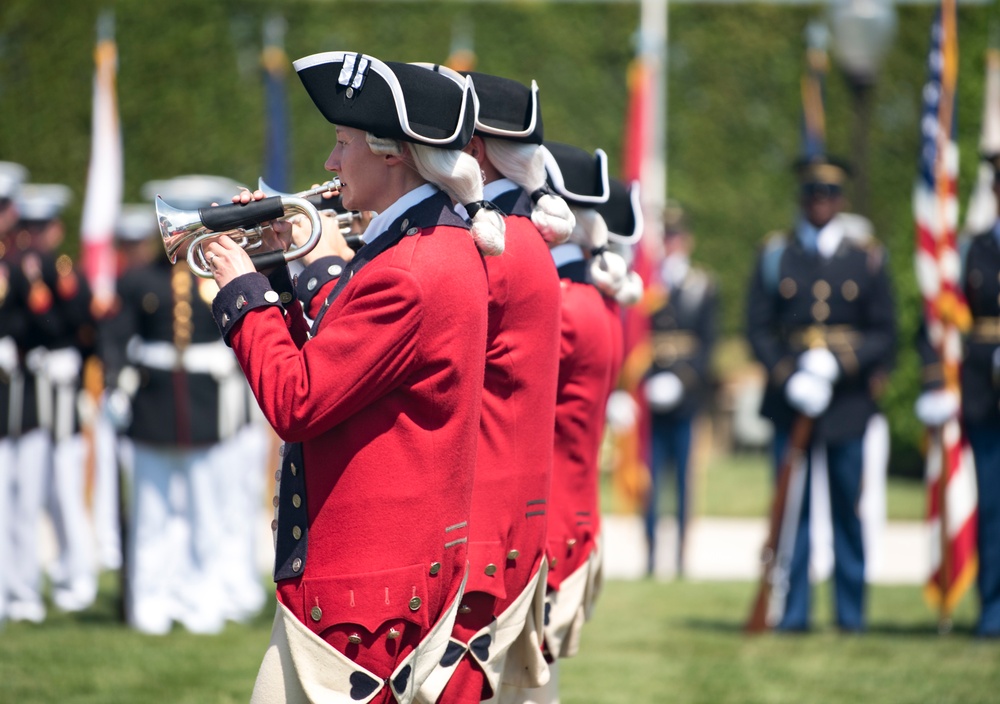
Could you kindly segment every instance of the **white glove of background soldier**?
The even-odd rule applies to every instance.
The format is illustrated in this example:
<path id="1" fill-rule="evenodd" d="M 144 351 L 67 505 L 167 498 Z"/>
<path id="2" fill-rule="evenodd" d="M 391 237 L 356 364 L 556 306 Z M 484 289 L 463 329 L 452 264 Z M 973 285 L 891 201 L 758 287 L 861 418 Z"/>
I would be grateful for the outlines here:
<path id="1" fill-rule="evenodd" d="M 915 404 L 915 416 L 927 427 L 937 427 L 958 416 L 959 406 L 959 398 L 955 392 L 944 389 L 937 389 L 921 393 Z"/>
<path id="2" fill-rule="evenodd" d="M 832 352 L 825 348 L 817 348 L 808 350 L 798 357 L 798 369 L 812 374 L 832 384 L 836 383 L 840 376 L 840 370 L 838 362 Z"/>
<path id="3" fill-rule="evenodd" d="M 612 430 L 618 433 L 623 433 L 628 431 L 635 425 L 638 414 L 638 408 L 636 403 L 629 392 L 620 389 L 612 392 L 609 397 L 606 408 L 607 423 Z"/>
<path id="4" fill-rule="evenodd" d="M 801 413 L 811 418 L 815 418 L 822 414 L 828 407 L 832 398 L 832 383 L 817 375 L 806 371 L 797 371 L 789 379 L 785 388 L 786 397 L 791 406 Z"/>
<path id="5" fill-rule="evenodd" d="M 683 382 L 672 372 L 660 372 L 649 377 L 646 381 L 644 387 L 646 398 L 652 411 L 663 413 L 671 411 L 679 405 L 683 398 L 684 392 Z"/>

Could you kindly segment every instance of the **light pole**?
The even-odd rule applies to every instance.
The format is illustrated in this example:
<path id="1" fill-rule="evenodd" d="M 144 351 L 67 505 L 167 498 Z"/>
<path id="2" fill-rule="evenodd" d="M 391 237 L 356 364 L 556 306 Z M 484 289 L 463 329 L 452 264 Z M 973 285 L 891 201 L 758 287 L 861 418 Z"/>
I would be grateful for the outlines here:
<path id="1" fill-rule="evenodd" d="M 878 70 L 887 51 L 896 27 L 896 16 L 893 0 L 833 0 L 829 8 L 829 19 L 833 37 L 834 55 L 846 75 L 852 96 L 854 119 L 851 156 L 854 163 L 854 208 L 862 215 L 869 216 L 868 146 L 872 108 L 872 92 Z"/>

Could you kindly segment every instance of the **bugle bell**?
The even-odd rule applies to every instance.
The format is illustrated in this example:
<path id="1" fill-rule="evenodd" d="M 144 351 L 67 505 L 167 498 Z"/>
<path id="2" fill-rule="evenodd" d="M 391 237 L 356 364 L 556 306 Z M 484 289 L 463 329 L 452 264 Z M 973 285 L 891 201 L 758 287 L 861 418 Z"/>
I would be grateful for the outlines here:
<path id="1" fill-rule="evenodd" d="M 321 212 L 334 212 L 338 227 L 348 246 L 356 252 L 364 244 L 359 234 L 352 234 L 354 224 L 361 221 L 361 212 L 345 210 L 341 204 L 340 197 L 327 198 L 322 195 L 340 188 L 340 182 L 337 178 L 326 182 L 312 189 L 293 194 L 283 193 L 269 186 L 263 179 L 258 178 L 258 188 L 268 196 L 292 196 L 305 198 Z"/>
<path id="2" fill-rule="evenodd" d="M 249 252 L 262 246 L 263 223 L 274 220 L 284 220 L 300 214 L 309 218 L 311 229 L 309 238 L 303 245 L 283 250 L 251 254 L 251 259 L 257 269 L 266 268 L 291 261 L 307 254 L 317 245 L 323 230 L 317 209 L 308 200 L 294 196 L 272 197 L 244 204 L 238 203 L 187 210 L 173 207 L 157 195 L 155 202 L 157 219 L 167 256 L 174 264 L 186 246 L 186 260 L 192 271 L 201 278 L 212 278 L 213 274 L 203 251 L 204 243 L 222 236 L 228 236 Z"/>

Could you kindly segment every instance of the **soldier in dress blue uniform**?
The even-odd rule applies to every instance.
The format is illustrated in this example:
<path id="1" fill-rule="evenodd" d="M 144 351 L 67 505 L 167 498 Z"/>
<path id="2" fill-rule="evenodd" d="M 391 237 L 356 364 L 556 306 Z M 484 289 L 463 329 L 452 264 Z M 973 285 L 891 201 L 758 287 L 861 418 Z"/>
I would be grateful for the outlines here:
<path id="1" fill-rule="evenodd" d="M 750 285 L 746 332 L 755 355 L 769 372 L 761 413 L 775 426 L 774 453 L 777 466 L 784 453 L 794 423 L 801 417 L 813 419 L 812 449 L 824 448 L 829 472 L 831 511 L 834 530 L 836 622 L 843 631 L 862 631 L 865 626 L 865 561 L 861 525 L 856 509 L 861 490 L 863 439 L 868 421 L 877 410 L 873 388 L 882 370 L 891 368 L 895 343 L 895 314 L 884 250 L 872 239 L 859 238 L 851 231 L 850 222 L 840 214 L 844 206 L 843 187 L 849 173 L 842 161 L 822 156 L 798 163 L 801 215 L 791 232 L 772 235 L 763 247 Z M 782 630 L 806 630 L 809 626 L 809 501 L 804 500 L 790 564 L 785 607 L 778 628 Z M 808 472 L 804 496 L 809 496 Z"/>
<path id="2" fill-rule="evenodd" d="M 666 211 L 664 226 L 664 257 L 658 273 L 658 283 L 650 293 L 654 296 L 650 318 L 652 349 L 652 361 L 643 386 L 651 417 L 651 484 L 645 517 L 648 552 L 647 574 L 653 574 L 655 566 L 657 507 L 662 476 L 671 462 L 676 470 L 677 536 L 676 571 L 683 576 L 685 539 L 687 520 L 687 482 L 693 418 L 702 408 L 710 382 L 710 360 L 715 339 L 718 299 L 716 283 L 708 274 L 690 264 L 693 238 L 683 212 L 677 207 Z"/>
<path id="3" fill-rule="evenodd" d="M 14 569 L 9 574 L 12 618 L 39 622 L 44 619 L 38 528 L 43 508 L 47 506 L 55 529 L 57 553 L 52 569 L 53 599 L 58 608 L 71 612 L 88 607 L 96 595 L 96 579 L 84 493 L 84 445 L 80 430 L 77 399 L 80 391 L 82 360 L 94 344 L 96 333 L 90 314 L 90 292 L 68 257 L 56 254 L 64 233 L 60 214 L 71 196 L 68 188 L 58 184 L 24 184 L 18 195 L 19 220 L 9 256 L 18 269 L 24 290 L 17 303 L 24 311 L 24 324 L 16 341 L 22 370 L 17 397 L 9 407 L 16 418 L 17 452 L 13 476 L 12 543 Z"/>
<path id="4" fill-rule="evenodd" d="M 11 489 L 12 471 L 15 465 L 17 430 L 10 423 L 19 416 L 15 412 L 12 419 L 11 394 L 19 388 L 20 371 L 17 344 L 25 318 L 24 307 L 18 304 L 20 296 L 17 290 L 23 288 L 19 269 L 11 264 L 10 249 L 18 216 L 16 200 L 21 184 L 27 177 L 27 170 L 19 164 L 0 161 L 0 565 L 5 566 L 0 572 L 0 626 L 7 618 L 8 587 L 7 566 L 12 564 L 11 535 L 14 525 L 11 514 Z"/>
<path id="5" fill-rule="evenodd" d="M 218 289 L 212 280 L 196 278 L 185 263 L 173 267 L 163 253 L 153 263 L 126 271 L 117 282 L 117 314 L 107 323 L 104 356 L 108 404 L 115 408 L 133 448 L 133 476 L 129 526 L 130 534 L 126 563 L 129 592 L 126 608 L 128 622 L 134 629 L 153 634 L 167 633 L 175 620 L 194 633 L 217 633 L 225 623 L 224 601 L 213 564 L 222 541 L 215 476 L 222 428 L 234 426 L 221 418 L 235 409 L 222 407 L 221 383 L 235 367 L 235 358 L 222 341 L 211 314 L 211 303 Z M 145 184 L 143 192 L 150 199 L 158 193 L 171 205 L 186 210 L 226 201 L 240 186 L 229 179 L 211 176 L 188 176 Z"/>
<path id="6" fill-rule="evenodd" d="M 980 599 L 980 614 L 976 629 L 977 636 L 1000 638 L 1000 218 L 989 230 L 975 235 L 962 245 L 962 284 L 972 317 L 972 328 L 966 338 L 961 371 L 961 415 L 974 457 L 978 499 L 977 547 L 978 557 L 977 587 Z M 959 413 L 959 400 L 953 392 L 944 388 L 940 359 L 923 334 L 918 345 L 924 362 L 924 391 L 916 403 L 916 414 L 924 424 L 936 428 Z M 994 192 L 1000 203 L 1000 154 L 986 154 L 984 158 L 994 167 Z"/>

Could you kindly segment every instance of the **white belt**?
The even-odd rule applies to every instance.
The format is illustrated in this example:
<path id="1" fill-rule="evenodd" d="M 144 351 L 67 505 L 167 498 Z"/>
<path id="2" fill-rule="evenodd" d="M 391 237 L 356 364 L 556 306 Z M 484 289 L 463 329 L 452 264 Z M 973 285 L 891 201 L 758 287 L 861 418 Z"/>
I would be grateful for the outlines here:
<path id="1" fill-rule="evenodd" d="M 224 378 L 235 371 L 237 365 L 235 355 L 222 341 L 192 344 L 184 349 L 180 356 L 175 345 L 165 341 L 147 341 L 134 336 L 129 342 L 127 348 L 128 359 L 135 364 L 156 370 L 171 371 L 179 368 L 190 373 L 202 373 L 209 374 L 218 379 Z"/>
<path id="2" fill-rule="evenodd" d="M 52 432 L 56 440 L 62 440 L 73 434 L 76 409 L 76 384 L 79 379 L 82 366 L 82 357 L 78 349 L 69 347 L 50 350 L 39 347 L 28 351 L 25 357 L 25 366 L 35 374 L 37 397 L 37 409 L 39 426 Z"/>

